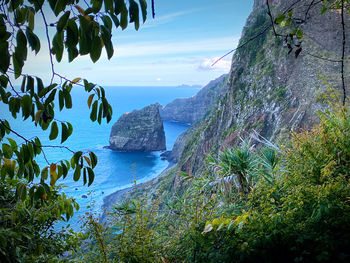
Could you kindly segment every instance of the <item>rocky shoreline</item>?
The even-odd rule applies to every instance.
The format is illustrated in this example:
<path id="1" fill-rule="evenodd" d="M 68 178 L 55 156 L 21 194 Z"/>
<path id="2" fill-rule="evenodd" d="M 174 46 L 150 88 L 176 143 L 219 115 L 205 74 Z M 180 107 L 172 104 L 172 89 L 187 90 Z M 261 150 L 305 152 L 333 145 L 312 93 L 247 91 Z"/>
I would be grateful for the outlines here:
<path id="1" fill-rule="evenodd" d="M 107 196 L 103 198 L 102 210 L 103 212 L 100 218 L 100 222 L 103 223 L 107 223 L 108 221 L 107 220 L 108 214 L 111 210 L 113 206 L 128 198 L 133 190 L 135 190 L 143 188 L 150 186 L 161 177 L 167 173 L 176 163 L 170 162 L 169 162 L 168 166 L 154 178 L 151 179 L 143 183 L 138 184 L 131 187 L 123 188 L 125 189 L 120 189 Z"/>

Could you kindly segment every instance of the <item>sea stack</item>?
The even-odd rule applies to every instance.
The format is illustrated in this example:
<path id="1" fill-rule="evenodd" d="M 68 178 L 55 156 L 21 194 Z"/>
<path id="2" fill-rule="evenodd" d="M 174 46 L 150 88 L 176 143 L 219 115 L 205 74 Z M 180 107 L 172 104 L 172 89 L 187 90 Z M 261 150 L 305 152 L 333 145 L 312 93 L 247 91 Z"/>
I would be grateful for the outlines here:
<path id="1" fill-rule="evenodd" d="M 113 126 L 111 132 L 109 140 L 110 146 L 109 148 L 116 151 L 129 152 L 145 152 L 165 150 L 166 149 L 164 128 L 163 126 L 163 122 L 160 116 L 158 107 L 155 103 L 140 110 L 135 110 L 130 113 L 124 113 Z"/>

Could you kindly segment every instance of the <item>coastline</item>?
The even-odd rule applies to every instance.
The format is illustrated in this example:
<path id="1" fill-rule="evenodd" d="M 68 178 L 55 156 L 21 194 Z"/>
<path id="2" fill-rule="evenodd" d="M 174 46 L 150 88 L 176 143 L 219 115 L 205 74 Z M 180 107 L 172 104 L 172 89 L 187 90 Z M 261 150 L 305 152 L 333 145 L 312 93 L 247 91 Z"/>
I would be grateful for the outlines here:
<path id="1" fill-rule="evenodd" d="M 103 223 L 107 223 L 108 214 L 111 210 L 113 206 L 119 203 L 127 198 L 130 193 L 134 190 L 149 186 L 155 181 L 156 181 L 165 173 L 171 168 L 175 166 L 177 164 L 176 163 L 168 161 L 169 163 L 167 167 L 157 175 L 153 178 L 145 182 L 138 184 L 135 185 L 131 187 L 127 187 L 122 189 L 117 190 L 114 192 L 108 195 L 103 198 L 103 203 L 101 209 L 102 209 L 102 213 L 100 217 L 100 222 Z"/>

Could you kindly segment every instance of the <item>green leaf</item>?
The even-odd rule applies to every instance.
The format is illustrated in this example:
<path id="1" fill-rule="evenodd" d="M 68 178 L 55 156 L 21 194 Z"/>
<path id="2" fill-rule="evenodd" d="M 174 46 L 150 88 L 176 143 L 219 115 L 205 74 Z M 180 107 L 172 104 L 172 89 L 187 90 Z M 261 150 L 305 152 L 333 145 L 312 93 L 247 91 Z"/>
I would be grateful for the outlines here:
<path id="1" fill-rule="evenodd" d="M 66 28 L 67 34 L 66 42 L 67 47 L 71 48 L 75 47 L 78 43 L 79 37 L 79 33 L 78 28 L 73 18 L 68 21 L 67 30 Z"/>
<path id="2" fill-rule="evenodd" d="M 285 16 L 284 14 L 280 14 L 276 17 L 275 22 L 275 24 L 278 24 L 282 23 L 283 20 L 284 22 Z"/>
<path id="3" fill-rule="evenodd" d="M 103 104 L 101 103 L 99 107 L 98 116 L 97 120 L 99 124 L 101 124 L 102 118 L 103 108 Z"/>
<path id="4" fill-rule="evenodd" d="M 115 0 L 115 7 L 114 11 L 115 15 L 119 15 L 122 11 L 123 9 L 127 9 L 126 8 L 124 0 Z"/>
<path id="5" fill-rule="evenodd" d="M 45 101 L 45 105 L 47 105 L 54 101 L 56 92 L 57 92 L 57 89 L 56 89 L 52 90 L 52 91 L 48 97 Z"/>
<path id="6" fill-rule="evenodd" d="M 104 98 L 106 97 L 102 98 L 103 112 L 103 117 L 105 118 L 107 116 L 109 109 L 109 104 L 106 98 Z"/>
<path id="7" fill-rule="evenodd" d="M 68 127 L 68 136 L 70 136 L 73 132 L 73 125 L 72 127 L 71 123 L 68 122 L 66 123 Z"/>
<path id="8" fill-rule="evenodd" d="M 113 55 L 114 51 L 113 46 L 111 39 L 111 34 L 105 26 L 101 26 L 101 36 L 103 40 L 107 54 L 108 59 L 110 59 Z"/>
<path id="9" fill-rule="evenodd" d="M 83 152 L 79 151 L 77 152 L 73 155 L 74 161 L 75 164 L 79 164 L 79 161 L 82 155 L 82 153 Z"/>
<path id="10" fill-rule="evenodd" d="M 16 141 L 10 138 L 7 138 L 7 139 L 9 142 L 11 146 L 13 151 L 17 150 L 17 145 Z"/>
<path id="11" fill-rule="evenodd" d="M 91 107 L 92 101 L 94 97 L 95 94 L 90 94 L 88 98 L 87 102 L 89 109 Z"/>
<path id="12" fill-rule="evenodd" d="M 40 93 L 44 90 L 44 86 L 42 80 L 43 79 L 41 79 L 37 77 L 36 76 L 37 84 L 37 92 L 40 98 L 41 97 L 45 95 L 45 94 L 40 95 Z M 27 92 L 28 91 L 34 91 L 34 88 L 33 88 L 30 90 L 28 90 L 28 86 L 27 88 Z M 34 81 L 33 84 L 34 86 Z"/>
<path id="13" fill-rule="evenodd" d="M 25 184 L 23 183 L 19 183 L 16 188 L 16 197 L 22 201 L 25 201 L 27 193 L 27 188 Z"/>
<path id="14" fill-rule="evenodd" d="M 5 75 L 1 75 L 0 78 L 0 87 L 5 87 L 6 89 L 9 80 L 8 79 Z"/>
<path id="15" fill-rule="evenodd" d="M 113 25 L 112 21 L 109 16 L 105 15 L 100 18 L 102 19 L 104 26 L 108 29 L 109 33 L 112 29 L 112 25 Z"/>
<path id="16" fill-rule="evenodd" d="M 64 163 L 62 160 L 61 163 L 63 178 L 65 178 L 67 176 L 68 172 L 68 167 Z"/>
<path id="17" fill-rule="evenodd" d="M 88 187 L 92 184 L 94 180 L 94 175 L 95 177 L 93 170 L 89 167 L 86 168 L 88 172 L 89 181 L 88 179 Z"/>
<path id="18" fill-rule="evenodd" d="M 292 22 L 292 20 L 293 19 L 289 18 L 285 21 L 283 26 L 290 26 Z"/>
<path id="19" fill-rule="evenodd" d="M 68 56 L 69 62 L 72 62 L 79 54 L 79 52 L 77 48 L 75 47 L 70 47 L 66 50 L 68 51 Z"/>
<path id="20" fill-rule="evenodd" d="M 64 106 L 64 96 L 62 91 L 60 90 L 58 95 L 59 101 L 59 108 L 61 112 Z"/>
<path id="21" fill-rule="evenodd" d="M 63 122 L 62 124 L 62 130 L 61 143 L 62 143 L 67 140 L 67 139 L 69 136 L 69 132 L 67 127 Z"/>
<path id="22" fill-rule="evenodd" d="M 128 11 L 126 7 L 124 7 L 121 12 L 120 23 L 120 27 L 121 25 L 122 30 L 126 29 L 128 24 Z"/>
<path id="23" fill-rule="evenodd" d="M 50 140 L 53 140 L 57 138 L 58 134 L 58 127 L 56 122 L 54 121 L 51 125 L 51 131 L 49 137 Z"/>
<path id="24" fill-rule="evenodd" d="M 29 29 L 34 30 L 34 24 L 35 26 L 34 17 L 34 13 L 31 9 L 28 14 L 28 28 L 31 28 Z"/>
<path id="25" fill-rule="evenodd" d="M 296 34 L 296 36 L 299 40 L 300 39 L 302 38 L 304 34 L 303 30 L 299 29 Z"/>
<path id="26" fill-rule="evenodd" d="M 97 161 L 97 156 L 92 152 L 89 153 L 89 154 L 92 166 L 91 165 L 92 169 L 95 168 L 96 164 L 97 166 L 98 159 Z"/>
<path id="27" fill-rule="evenodd" d="M 116 28 L 118 28 L 120 24 L 118 17 L 113 14 L 110 14 L 111 17 L 113 21 Z"/>
<path id="28" fill-rule="evenodd" d="M 61 16 L 57 24 L 57 31 L 59 31 L 59 32 L 63 30 L 64 29 L 66 25 L 70 15 L 70 11 L 68 11 L 63 15 Z"/>
<path id="29" fill-rule="evenodd" d="M 81 173 L 81 169 L 80 165 L 76 165 L 76 168 L 74 172 L 73 179 L 74 181 L 78 181 L 80 178 Z"/>
<path id="30" fill-rule="evenodd" d="M 56 55 L 56 59 L 59 63 L 62 59 L 64 47 L 63 44 L 64 36 L 63 32 L 56 32 L 55 36 L 54 37 L 52 42 L 53 46 L 51 52 Z"/>
<path id="31" fill-rule="evenodd" d="M 4 90 L 1 86 L 0 88 L 0 93 L 2 101 L 7 104 L 8 102 L 8 96 L 5 90 L 5 88 Z M 12 112 L 11 109 L 10 111 Z"/>
<path id="32" fill-rule="evenodd" d="M 97 112 L 98 102 L 97 100 L 93 103 L 92 108 L 90 115 L 90 118 L 93 122 L 96 121 L 97 117 Z"/>
<path id="33" fill-rule="evenodd" d="M 129 10 L 130 22 L 133 22 L 136 30 L 140 29 L 139 28 L 139 9 L 138 4 L 133 0 L 128 1 L 130 2 Z"/>
<path id="34" fill-rule="evenodd" d="M 28 91 L 32 93 L 33 91 L 34 93 L 34 79 L 30 76 L 28 76 L 27 79 L 26 91 Z"/>
<path id="35" fill-rule="evenodd" d="M 50 167 L 47 166 L 43 168 L 41 172 L 41 176 L 42 180 L 46 180 L 48 177 L 48 168 Z"/>
<path id="36" fill-rule="evenodd" d="M 87 172 L 85 167 L 83 170 L 83 184 L 85 185 L 87 182 Z"/>
<path id="37" fill-rule="evenodd" d="M 66 6 L 66 0 L 57 0 L 55 6 L 53 10 L 56 16 L 58 16 L 60 12 L 64 10 Z"/>
<path id="38" fill-rule="evenodd" d="M 2 149 L 4 157 L 8 159 L 11 159 L 13 155 L 13 150 L 11 146 L 5 143 L 2 144 Z"/>
<path id="39" fill-rule="evenodd" d="M 20 77 L 22 72 L 22 68 L 24 64 L 24 63 L 23 59 L 21 59 L 19 54 L 15 52 L 12 56 L 13 67 L 14 69 L 15 77 L 16 79 Z M 18 48 L 15 49 L 18 50 Z"/>
<path id="40" fill-rule="evenodd" d="M 26 77 L 27 76 L 23 76 L 22 81 L 21 88 L 21 92 L 24 93 L 25 91 Z"/>
<path id="41" fill-rule="evenodd" d="M 65 102 L 66 108 L 68 109 L 72 108 L 72 99 L 70 93 L 67 89 L 63 89 L 63 91 Z"/>
<path id="42" fill-rule="evenodd" d="M 147 4 L 146 0 L 139 0 L 139 1 L 141 8 L 142 13 L 143 23 L 146 21 L 147 13 Z"/>
<path id="43" fill-rule="evenodd" d="M 91 60 L 95 63 L 100 57 L 102 49 L 101 39 L 97 36 L 95 36 L 92 43 L 92 47 L 90 52 L 90 56 Z"/>
<path id="44" fill-rule="evenodd" d="M 30 116 L 30 115 L 32 111 L 32 100 L 30 96 L 28 95 L 24 95 L 22 98 L 21 102 L 22 110 L 22 114 L 25 120 L 26 119 Z"/>
<path id="45" fill-rule="evenodd" d="M 8 42 L 6 41 L 0 41 L 0 72 L 2 73 L 6 73 L 10 64 L 10 56 L 8 47 Z"/>
<path id="46" fill-rule="evenodd" d="M 113 0 L 104 0 L 105 10 L 107 12 L 113 12 Z"/>
<path id="47" fill-rule="evenodd" d="M 100 10 L 102 6 L 103 1 L 101 0 L 93 0 L 91 1 L 92 5 L 92 8 L 94 13 L 98 13 Z"/>

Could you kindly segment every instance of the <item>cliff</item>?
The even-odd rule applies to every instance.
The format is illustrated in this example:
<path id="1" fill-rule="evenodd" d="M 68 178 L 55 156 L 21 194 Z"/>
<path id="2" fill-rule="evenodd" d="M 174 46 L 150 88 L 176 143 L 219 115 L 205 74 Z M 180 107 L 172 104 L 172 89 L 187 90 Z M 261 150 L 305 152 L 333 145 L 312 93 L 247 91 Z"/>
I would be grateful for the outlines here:
<path id="1" fill-rule="evenodd" d="M 228 90 L 217 105 L 215 110 L 202 121 L 194 132 L 187 136 L 185 146 L 179 158 L 178 169 L 194 175 L 204 167 L 204 161 L 208 153 L 213 152 L 219 153 L 223 148 L 232 146 L 238 143 L 241 138 L 249 138 L 251 134 L 256 132 L 262 137 L 274 142 L 279 141 L 290 134 L 291 130 L 297 131 L 301 128 L 308 128 L 317 122 L 317 112 L 326 108 L 327 104 L 323 99 L 325 95 L 329 94 L 328 86 L 336 87 L 337 91 L 341 92 L 340 63 L 318 58 L 323 57 L 333 60 L 338 60 L 341 56 L 341 20 L 338 12 L 331 12 L 321 15 L 321 5 L 316 5 L 310 10 L 308 22 L 302 26 L 304 33 L 302 51 L 297 59 L 293 54 L 288 55 L 288 50 L 284 45 L 283 39 L 279 39 L 274 36 L 271 28 L 243 47 L 237 50 L 233 57 L 228 83 Z M 254 10 L 248 19 L 242 34 L 241 44 L 257 35 L 271 25 L 266 9 L 265 1 L 257 0 L 254 5 Z M 271 1 L 274 16 L 287 9 L 291 3 L 286 0 Z M 302 17 L 305 13 L 305 2 L 293 5 L 295 17 Z M 346 55 L 349 55 L 349 43 L 347 42 Z M 348 16 L 346 22 L 348 29 L 350 24 Z M 349 68 L 345 68 L 346 77 L 349 73 Z"/>
<path id="2" fill-rule="evenodd" d="M 190 129 L 178 138 L 178 150 L 179 155 L 177 165 L 152 182 L 148 196 L 171 198 L 172 194 L 183 185 L 181 179 L 178 175 L 178 170 L 198 176 L 205 167 L 205 160 L 208 153 L 218 154 L 226 147 L 231 147 L 239 143 L 241 138 L 251 138 L 253 133 L 258 135 L 277 144 L 287 138 L 292 130 L 309 129 L 313 124 L 318 122 L 317 112 L 325 110 L 328 104 L 323 99 L 330 94 L 329 87 L 333 87 L 341 94 L 340 63 L 333 61 L 341 59 L 341 21 L 339 12 L 335 11 L 321 15 L 322 4 L 318 4 L 311 8 L 308 15 L 308 22 L 301 26 L 304 32 L 303 43 L 303 50 L 297 58 L 293 54 L 288 54 L 288 50 L 283 40 L 274 36 L 264 0 L 255 0 L 253 11 L 249 17 L 243 30 L 240 44 L 248 43 L 236 51 L 232 59 L 232 65 L 228 77 L 226 93 L 222 94 L 212 111 Z M 287 9 L 292 3 L 287 0 L 270 1 L 272 10 L 274 16 Z M 314 1 L 298 1 L 293 5 L 295 17 L 304 18 L 306 5 Z M 346 59 L 349 60 L 350 41 L 346 41 Z M 350 26 L 349 16 L 346 16 L 346 29 Z M 350 71 L 346 65 L 345 70 L 346 81 Z M 252 140 L 255 145 L 259 144 L 259 140 Z M 349 29 L 345 35 L 350 36 Z M 135 195 L 140 194 L 140 189 Z M 255 39 L 247 43 L 252 38 Z"/>
<path id="3" fill-rule="evenodd" d="M 166 149 L 164 128 L 163 126 L 163 122 L 159 114 L 158 105 L 153 104 L 140 110 L 135 110 L 132 112 L 123 114 L 113 126 L 111 132 L 109 140 L 111 149 L 118 151 L 123 151 L 127 152 L 134 151 L 141 151 L 143 152 L 165 150 Z"/>
<path id="4" fill-rule="evenodd" d="M 225 93 L 227 89 L 226 81 L 228 76 L 226 73 L 218 78 L 212 81 L 201 89 L 195 96 L 188 98 L 180 98 L 176 99 L 164 107 L 160 107 L 160 114 L 163 120 L 175 121 L 185 123 L 193 123 L 203 118 L 206 113 L 213 107 L 214 107 L 217 102 L 218 97 Z"/>

